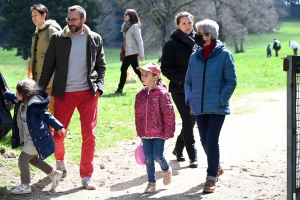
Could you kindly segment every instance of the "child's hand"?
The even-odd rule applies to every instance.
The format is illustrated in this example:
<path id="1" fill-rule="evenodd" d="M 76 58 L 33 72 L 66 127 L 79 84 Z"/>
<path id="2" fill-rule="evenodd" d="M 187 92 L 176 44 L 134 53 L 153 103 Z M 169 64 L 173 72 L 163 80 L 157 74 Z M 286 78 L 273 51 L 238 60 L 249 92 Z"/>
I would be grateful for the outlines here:
<path id="1" fill-rule="evenodd" d="M 66 130 L 67 129 L 63 128 L 57 131 L 60 136 L 65 135 L 66 135 Z"/>
<path id="2" fill-rule="evenodd" d="M 9 91 L 8 88 L 5 87 L 4 94 Z"/>

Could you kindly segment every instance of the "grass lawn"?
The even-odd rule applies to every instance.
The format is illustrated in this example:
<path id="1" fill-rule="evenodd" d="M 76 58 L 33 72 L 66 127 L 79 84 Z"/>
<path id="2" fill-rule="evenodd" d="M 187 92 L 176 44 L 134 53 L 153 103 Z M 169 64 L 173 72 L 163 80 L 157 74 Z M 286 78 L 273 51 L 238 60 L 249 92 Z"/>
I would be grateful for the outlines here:
<path id="1" fill-rule="evenodd" d="M 238 81 L 237 88 L 232 98 L 239 98 L 245 94 L 283 89 L 286 87 L 286 72 L 283 71 L 282 65 L 283 61 L 281 58 L 292 54 L 293 50 L 289 48 L 288 40 L 297 40 L 300 30 L 300 22 L 283 22 L 280 30 L 277 30 L 273 33 L 266 34 L 252 35 L 248 38 L 245 45 L 245 53 L 234 54 Z M 129 139 L 136 137 L 133 107 L 137 91 L 141 89 L 142 85 L 139 81 L 134 84 L 126 84 L 122 96 L 116 96 L 108 94 L 117 89 L 120 73 L 119 49 L 104 47 L 105 49 L 107 68 L 105 79 L 105 89 L 104 93 L 99 99 L 99 115 L 97 129 L 97 149 L 103 149 L 115 145 L 116 140 Z M 9 52 L 0 50 L 0 70 L 9 86 L 12 91 L 15 91 L 15 86 L 18 81 L 27 77 L 27 62 L 18 57 L 14 56 L 16 52 Z M 66 140 L 66 156 L 68 160 L 73 160 L 78 163 L 80 158 L 81 140 L 81 134 L 78 111 L 75 111 L 69 127 L 69 134 Z M 274 50 L 271 58 L 266 58 L 266 47 L 269 42 L 272 47 L 274 38 L 280 39 L 282 48 L 279 52 L 279 57 L 274 57 Z M 20 149 L 12 150 L 10 142 L 11 132 L 4 139 L 0 141 L 0 147 L 5 148 L 7 152 L 13 151 L 19 154 Z M 10 161 L 1 161 L 2 157 L 0 157 L 0 168 L 5 167 L 13 168 L 17 167 L 17 163 Z M 143 65 L 149 62 L 157 62 L 157 57 L 160 52 L 156 52 L 146 57 L 147 60 L 139 64 Z M 47 162 L 54 164 L 54 157 L 47 158 Z M 0 188 L 7 183 L 0 181 Z M 19 176 L 18 170 L 14 170 L 17 176 Z M 230 44 L 227 44 L 232 51 L 234 51 Z M 179 118 L 177 113 L 177 120 Z"/>

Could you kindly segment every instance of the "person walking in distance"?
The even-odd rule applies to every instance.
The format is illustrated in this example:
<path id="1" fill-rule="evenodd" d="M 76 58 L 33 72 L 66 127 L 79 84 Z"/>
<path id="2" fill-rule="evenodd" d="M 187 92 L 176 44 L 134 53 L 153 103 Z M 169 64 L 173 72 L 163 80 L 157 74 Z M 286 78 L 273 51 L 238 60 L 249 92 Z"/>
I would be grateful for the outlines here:
<path id="1" fill-rule="evenodd" d="M 163 153 L 164 151 L 164 145 L 166 140 L 174 136 L 175 128 L 175 115 L 172 103 L 169 95 L 167 91 L 166 86 L 162 81 L 161 76 L 161 71 L 159 67 L 156 63 L 149 63 L 142 67 L 137 67 L 141 71 L 144 88 L 137 93 L 135 103 L 135 120 L 137 135 L 142 139 L 144 151 L 146 159 L 146 166 L 148 178 L 148 184 L 145 190 L 145 193 L 151 193 L 156 190 L 155 161 L 159 163 L 163 174 L 163 185 L 170 185 L 172 178 L 172 172 L 171 167 L 168 163 Z"/>
<path id="2" fill-rule="evenodd" d="M 195 49 L 194 37 L 195 33 L 193 30 L 194 16 L 187 12 L 181 12 L 176 15 L 175 20 L 175 24 L 177 28 L 171 35 L 169 40 L 164 44 L 161 62 L 161 69 L 164 76 L 165 76 L 170 80 L 169 85 L 169 91 L 181 117 L 182 123 L 182 128 L 180 133 L 177 138 L 173 154 L 176 155 L 177 161 L 185 161 L 185 157 L 183 155 L 183 150 L 185 146 L 189 158 L 190 164 L 188 165 L 192 168 L 196 168 L 198 166 L 197 157 L 197 150 L 195 146 L 195 142 L 193 128 L 195 124 L 195 120 L 194 116 L 190 114 L 190 108 L 185 102 L 184 86 L 186 73 L 190 56 Z"/>
<path id="3" fill-rule="evenodd" d="M 120 58 L 122 62 L 120 79 L 117 90 L 113 93 L 116 94 L 122 94 L 124 85 L 125 85 L 127 74 L 127 70 L 130 65 L 131 65 L 133 69 L 138 76 L 141 81 L 141 73 L 137 68 L 139 65 L 138 58 L 139 58 L 141 62 L 145 60 L 143 42 L 141 32 L 141 24 L 139 16 L 137 12 L 133 9 L 127 9 L 125 12 L 124 17 L 124 21 L 121 27 L 121 32 L 123 32 L 123 50 L 121 54 L 123 53 Z"/>
<path id="4" fill-rule="evenodd" d="M 43 67 L 39 84 L 44 91 L 55 71 L 51 95 L 55 98 L 54 110 L 55 116 L 64 126 L 67 130 L 75 108 L 79 111 L 81 128 L 82 140 L 80 167 L 80 175 L 83 187 L 88 190 L 92 190 L 96 189 L 96 185 L 91 179 L 94 169 L 94 156 L 96 141 L 96 128 L 98 113 L 98 97 L 103 93 L 104 87 L 104 79 L 106 67 L 102 39 L 100 35 L 92 31 L 85 24 L 87 17 L 85 9 L 78 5 L 75 5 L 68 8 L 68 12 L 66 20 L 68 25 L 61 31 L 54 33 L 51 38 L 44 60 Z M 67 173 L 65 158 L 65 135 L 60 135 L 54 131 L 54 139 L 56 147 L 54 154 L 57 161 L 57 169 L 64 171 L 63 177 L 66 177 Z"/>
<path id="5" fill-rule="evenodd" d="M 274 51 L 275 49 L 275 57 L 278 57 L 278 52 L 281 48 L 281 46 L 280 41 L 275 38 L 274 40 L 273 47 Z"/>
<path id="6" fill-rule="evenodd" d="M 293 55 L 296 56 L 297 56 L 297 52 L 299 47 L 299 44 L 295 41 L 291 40 L 293 41 L 289 41 L 289 45 L 292 50 L 293 48 Z"/>
<path id="7" fill-rule="evenodd" d="M 272 53 L 271 48 L 269 43 L 266 48 L 267 54 L 267 58 L 271 57 L 272 55 Z"/>

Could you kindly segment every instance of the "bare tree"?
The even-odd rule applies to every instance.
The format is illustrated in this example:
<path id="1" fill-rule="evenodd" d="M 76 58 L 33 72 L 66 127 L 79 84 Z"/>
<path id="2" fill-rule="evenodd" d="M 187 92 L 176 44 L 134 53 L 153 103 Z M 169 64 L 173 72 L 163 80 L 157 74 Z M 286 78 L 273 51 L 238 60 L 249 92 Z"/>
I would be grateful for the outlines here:
<path id="1" fill-rule="evenodd" d="M 119 26 L 120 27 L 122 23 L 122 19 L 117 19 L 109 13 L 124 12 L 126 8 L 133 8 L 138 11 L 139 14 L 142 21 L 142 33 L 144 41 L 145 51 L 148 52 L 154 49 L 160 49 L 169 38 L 173 30 L 176 29 L 174 22 L 174 18 L 177 13 L 181 11 L 187 11 L 194 15 L 196 22 L 203 19 L 208 18 L 215 20 L 220 25 L 219 35 L 219 39 L 223 41 L 230 42 L 235 46 L 235 53 L 244 52 L 244 43 L 247 38 L 248 33 L 260 33 L 272 31 L 273 29 L 278 27 L 278 16 L 277 12 L 278 0 L 266 0 L 262 1 L 256 0 L 242 0 L 238 1 L 234 0 L 151 0 L 121 0 L 116 3 L 113 3 L 109 0 L 103 0 L 104 15 L 102 19 L 98 19 L 103 22 L 98 31 L 109 32 L 108 37 L 103 39 L 110 40 L 114 39 L 112 36 L 116 34 L 121 35 Z M 106 23 L 108 19 L 103 19 L 110 14 L 110 23 Z"/>
<path id="2" fill-rule="evenodd" d="M 155 46 L 158 47 L 158 46 L 162 47 L 169 38 L 172 32 L 175 28 L 174 23 L 174 18 L 177 13 L 185 10 L 193 4 L 200 0 L 146 0 L 148 1 L 140 0 L 132 0 L 131 3 L 138 8 L 139 12 L 141 16 L 143 15 L 146 20 L 146 25 L 152 29 L 150 32 L 146 27 L 146 41 L 150 40 L 149 47 L 147 44 L 145 49 L 151 49 Z M 147 25 L 151 23 L 155 25 L 154 30 L 152 25 Z M 155 32 L 159 32 L 159 34 L 153 33 Z"/>
<path id="3" fill-rule="evenodd" d="M 265 32 L 269 32 L 273 30 L 278 24 L 278 15 L 275 8 L 274 4 L 274 0 L 264 0 L 263 2 L 258 0 L 250 0 L 252 1 L 244 0 L 237 1 L 233 0 L 216 0 L 222 2 L 222 9 L 221 22 L 223 29 L 226 33 L 226 36 L 230 42 L 231 41 L 235 48 L 236 53 L 244 52 L 244 42 L 247 37 L 248 33 L 255 33 L 257 34 Z"/>

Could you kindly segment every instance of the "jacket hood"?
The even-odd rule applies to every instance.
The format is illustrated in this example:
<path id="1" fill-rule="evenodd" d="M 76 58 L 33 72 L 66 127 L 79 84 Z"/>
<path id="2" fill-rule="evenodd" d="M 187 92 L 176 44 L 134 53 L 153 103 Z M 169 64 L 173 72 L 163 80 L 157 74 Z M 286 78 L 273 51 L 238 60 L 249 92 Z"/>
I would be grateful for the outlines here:
<path id="1" fill-rule="evenodd" d="M 46 106 L 48 105 L 50 101 L 50 97 L 45 91 L 41 90 L 40 89 L 40 94 L 33 97 L 29 100 L 28 105 L 29 106 L 34 104 L 37 105 L 41 105 Z"/>
<path id="2" fill-rule="evenodd" d="M 71 32 L 69 28 L 68 29 L 68 25 L 64 27 L 63 30 L 62 36 L 65 37 L 70 37 Z M 83 24 L 83 27 L 87 35 L 89 35 L 91 31 L 89 27 L 87 25 Z"/>
<path id="3" fill-rule="evenodd" d="M 61 30 L 61 26 L 54 20 L 50 19 L 48 20 L 46 20 L 42 27 L 41 26 L 40 30 L 48 28 L 50 25 L 50 27 L 54 27 L 58 30 Z M 39 28 L 37 26 L 35 32 L 36 33 L 38 33 Z"/>
<path id="4" fill-rule="evenodd" d="M 215 47 L 211 53 L 210 53 L 209 57 L 213 56 L 213 55 L 217 54 L 222 51 L 222 50 L 226 48 L 226 46 L 225 42 L 222 42 L 219 40 L 218 39 Z M 195 53 L 199 56 L 203 58 L 202 51 L 202 47 L 198 46 Z"/>

